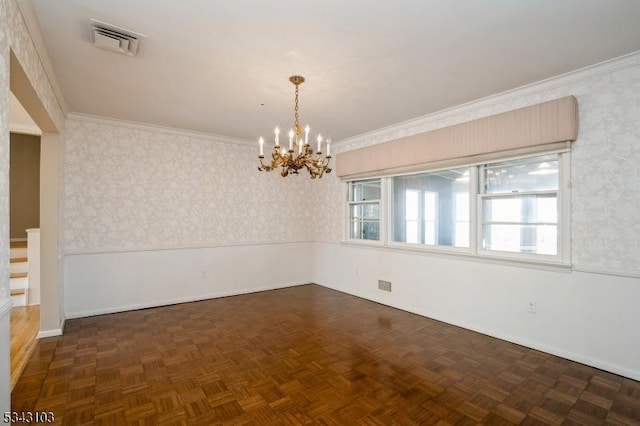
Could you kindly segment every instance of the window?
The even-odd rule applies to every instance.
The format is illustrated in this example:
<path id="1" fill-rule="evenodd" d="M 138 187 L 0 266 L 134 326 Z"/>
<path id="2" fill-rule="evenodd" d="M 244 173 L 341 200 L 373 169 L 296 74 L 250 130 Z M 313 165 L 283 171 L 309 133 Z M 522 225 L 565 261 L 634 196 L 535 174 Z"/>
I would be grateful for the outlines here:
<path id="1" fill-rule="evenodd" d="M 349 183 L 349 239 L 378 241 L 385 245 L 447 250 L 469 255 L 514 258 L 531 261 L 556 262 L 568 259 L 568 248 L 562 249 L 563 233 L 567 233 L 568 218 L 562 202 L 568 199 L 566 191 L 569 172 L 563 168 L 568 164 L 568 152 L 532 156 L 463 167 L 376 179 L 354 181 Z M 388 224 L 381 222 L 381 212 Z"/>
<path id="2" fill-rule="evenodd" d="M 416 175 L 398 176 L 392 178 L 393 191 L 392 204 L 392 241 L 397 242 L 438 246 L 469 247 L 469 168 L 461 168 L 420 174 Z"/>
<path id="3" fill-rule="evenodd" d="M 549 155 L 483 165 L 481 169 L 481 229 L 481 249 L 485 250 L 557 256 L 558 252 L 558 214 L 559 168 L 560 160 L 558 154 Z"/>
<path id="4" fill-rule="evenodd" d="M 410 243 L 435 244 L 437 231 L 436 226 L 437 193 L 430 191 L 423 191 L 408 189 L 405 192 L 405 202 L 404 219 L 405 242 Z"/>
<path id="5" fill-rule="evenodd" d="M 369 179 L 371 180 L 354 181 L 350 183 L 349 194 L 349 229 L 348 234 L 350 239 L 375 240 L 380 240 L 380 212 L 381 188 L 381 179 Z"/>

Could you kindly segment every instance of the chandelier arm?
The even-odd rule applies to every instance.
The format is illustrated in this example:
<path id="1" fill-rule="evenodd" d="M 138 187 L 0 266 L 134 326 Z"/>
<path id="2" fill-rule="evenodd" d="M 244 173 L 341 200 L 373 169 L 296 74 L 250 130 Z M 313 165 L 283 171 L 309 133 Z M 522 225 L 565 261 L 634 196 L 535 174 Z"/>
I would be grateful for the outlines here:
<path id="1" fill-rule="evenodd" d="M 260 165 L 258 166 L 258 170 L 261 171 L 266 171 L 268 172 L 272 170 L 273 168 L 273 167 L 266 164 L 264 164 L 263 159 L 265 157 L 259 157 Z"/>

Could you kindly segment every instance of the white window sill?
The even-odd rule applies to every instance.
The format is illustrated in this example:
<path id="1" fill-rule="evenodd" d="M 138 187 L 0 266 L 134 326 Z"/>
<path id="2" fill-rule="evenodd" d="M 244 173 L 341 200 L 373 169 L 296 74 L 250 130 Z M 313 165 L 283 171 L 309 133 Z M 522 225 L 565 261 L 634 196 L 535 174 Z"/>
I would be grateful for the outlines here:
<path id="1" fill-rule="evenodd" d="M 377 247 L 379 248 L 384 247 L 384 244 L 379 240 L 354 239 L 349 239 L 345 240 L 341 240 L 340 243 L 342 244 L 360 246 L 364 246 Z"/>
<path id="2" fill-rule="evenodd" d="M 554 260 L 539 259 L 519 257 L 499 256 L 484 254 L 476 254 L 472 253 L 466 249 L 451 247 L 440 247 L 442 248 L 414 245 L 412 244 L 384 243 L 380 241 L 364 240 L 342 240 L 339 244 L 349 246 L 362 247 L 393 252 L 402 252 L 454 259 L 458 259 L 466 261 L 495 264 L 507 266 L 521 266 L 558 272 L 571 272 L 573 264 Z"/>

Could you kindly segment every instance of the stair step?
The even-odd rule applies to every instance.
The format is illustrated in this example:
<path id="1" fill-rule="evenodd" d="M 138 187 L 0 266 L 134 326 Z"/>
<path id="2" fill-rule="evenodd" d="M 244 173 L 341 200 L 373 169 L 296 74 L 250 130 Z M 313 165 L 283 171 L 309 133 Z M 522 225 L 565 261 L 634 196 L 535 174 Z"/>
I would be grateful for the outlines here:
<path id="1" fill-rule="evenodd" d="M 27 294 L 25 291 L 24 293 L 15 295 L 14 296 L 12 292 L 11 298 L 13 302 L 13 306 L 16 307 L 23 306 L 27 306 Z"/>
<path id="2" fill-rule="evenodd" d="M 27 241 L 10 241 L 10 248 L 26 248 L 27 246 Z"/>
<path id="3" fill-rule="evenodd" d="M 22 288 L 17 288 L 19 289 L 11 289 L 10 291 L 10 295 L 13 296 L 22 295 L 26 293 L 26 289 Z"/>
<path id="4" fill-rule="evenodd" d="M 28 277 L 22 277 L 18 278 L 12 278 L 8 281 L 10 281 L 10 289 L 15 289 L 28 288 L 29 284 L 29 282 Z"/>
<path id="5" fill-rule="evenodd" d="M 14 257 L 10 259 L 10 263 L 28 262 L 28 258 L 26 257 Z"/>
<path id="6" fill-rule="evenodd" d="M 15 263 L 10 263 L 9 267 L 10 266 L 9 270 L 10 274 L 23 273 L 29 272 L 28 271 L 28 262 L 13 262 Z"/>
<path id="7" fill-rule="evenodd" d="M 10 273 L 10 279 L 20 278 L 24 278 L 28 276 L 28 273 L 26 272 L 21 272 L 17 273 Z"/>
<path id="8" fill-rule="evenodd" d="M 11 248 L 10 249 L 10 258 L 23 258 L 28 256 L 28 251 L 27 247 L 13 247 Z"/>

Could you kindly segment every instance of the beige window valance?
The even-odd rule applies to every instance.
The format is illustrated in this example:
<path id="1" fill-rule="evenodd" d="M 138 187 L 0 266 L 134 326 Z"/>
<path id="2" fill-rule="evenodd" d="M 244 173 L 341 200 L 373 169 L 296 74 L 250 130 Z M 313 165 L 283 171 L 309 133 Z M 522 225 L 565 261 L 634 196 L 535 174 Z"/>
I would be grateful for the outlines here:
<path id="1" fill-rule="evenodd" d="M 387 142 L 338 154 L 336 161 L 336 170 L 339 177 L 346 178 L 355 176 L 376 174 L 383 175 L 409 169 L 413 166 L 444 163 L 450 160 L 471 160 L 495 153 L 525 151 L 529 148 L 554 144 L 576 140 L 578 129 L 578 114 L 577 101 L 574 95 L 503 113 Z"/>

